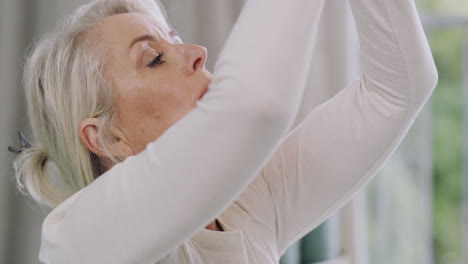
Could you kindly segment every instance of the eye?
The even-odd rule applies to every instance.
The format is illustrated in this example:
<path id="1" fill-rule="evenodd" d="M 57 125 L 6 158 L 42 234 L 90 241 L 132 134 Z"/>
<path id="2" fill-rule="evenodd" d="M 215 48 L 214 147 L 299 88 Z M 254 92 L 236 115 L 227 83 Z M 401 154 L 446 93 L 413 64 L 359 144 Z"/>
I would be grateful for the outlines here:
<path id="1" fill-rule="evenodd" d="M 162 60 L 163 56 L 164 56 L 164 52 L 160 51 L 162 52 L 158 52 L 158 54 L 147 66 L 151 68 L 157 67 L 158 66 L 166 62 Z"/>

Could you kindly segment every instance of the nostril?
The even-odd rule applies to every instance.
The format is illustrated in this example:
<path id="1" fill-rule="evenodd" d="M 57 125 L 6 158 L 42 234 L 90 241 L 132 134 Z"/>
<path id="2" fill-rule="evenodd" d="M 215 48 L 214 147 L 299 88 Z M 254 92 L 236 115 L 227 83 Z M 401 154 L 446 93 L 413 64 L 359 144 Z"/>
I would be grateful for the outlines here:
<path id="1" fill-rule="evenodd" d="M 197 70 L 198 67 L 201 62 L 201 58 L 199 58 L 194 62 L 193 67 L 194 72 L 196 70 Z"/>

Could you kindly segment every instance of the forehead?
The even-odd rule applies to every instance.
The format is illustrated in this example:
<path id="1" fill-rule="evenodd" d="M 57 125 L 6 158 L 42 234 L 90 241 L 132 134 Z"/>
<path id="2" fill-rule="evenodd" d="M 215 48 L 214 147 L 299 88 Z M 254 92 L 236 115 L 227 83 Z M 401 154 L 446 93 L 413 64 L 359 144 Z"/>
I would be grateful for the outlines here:
<path id="1" fill-rule="evenodd" d="M 128 41 L 138 36 L 146 34 L 150 34 L 154 35 L 158 38 L 165 38 L 170 31 L 170 27 L 165 19 L 162 15 L 157 17 L 139 13 L 126 13 L 124 14 L 119 14 L 110 16 L 103 19 L 100 25 L 99 33 L 103 35 L 99 36 L 110 44 L 128 45 Z"/>

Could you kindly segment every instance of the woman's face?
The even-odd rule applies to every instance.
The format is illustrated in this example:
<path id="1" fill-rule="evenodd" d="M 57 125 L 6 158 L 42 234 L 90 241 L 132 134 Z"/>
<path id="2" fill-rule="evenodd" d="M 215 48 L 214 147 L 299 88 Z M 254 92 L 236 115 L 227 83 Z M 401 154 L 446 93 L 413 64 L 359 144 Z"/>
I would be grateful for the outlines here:
<path id="1" fill-rule="evenodd" d="M 211 80 L 211 74 L 204 68 L 207 54 L 205 47 L 195 45 L 183 44 L 178 36 L 168 25 L 164 19 L 158 20 L 148 15 L 133 13 L 128 13 L 106 17 L 100 25 L 100 39 L 107 49 L 108 55 L 106 62 L 106 78 L 110 79 L 117 92 L 117 126 L 120 134 L 119 138 L 131 149 L 132 154 L 136 154 L 144 149 L 148 143 L 155 140 L 166 130 L 194 108 L 197 102 L 206 91 Z"/>

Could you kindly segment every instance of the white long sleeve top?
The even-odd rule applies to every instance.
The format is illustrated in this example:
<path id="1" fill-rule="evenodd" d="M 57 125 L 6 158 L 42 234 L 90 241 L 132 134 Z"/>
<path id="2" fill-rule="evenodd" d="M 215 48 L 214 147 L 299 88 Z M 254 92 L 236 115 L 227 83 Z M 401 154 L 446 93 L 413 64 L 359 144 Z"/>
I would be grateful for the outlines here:
<path id="1" fill-rule="evenodd" d="M 368 182 L 399 145 L 418 113 L 433 91 L 437 82 L 437 71 L 413 0 L 349 0 L 358 30 L 362 54 L 363 74 L 331 99 L 313 109 L 298 127 L 291 127 L 298 108 L 306 79 L 319 18 L 325 0 L 250 0 L 246 4 L 217 62 L 210 90 L 197 104 L 196 108 L 184 117 L 138 155 L 127 158 L 58 206 L 47 216 L 43 224 L 40 261 L 49 264 L 79 264 L 225 263 L 276 263 L 289 245 L 308 233 L 349 200 L 356 191 Z M 216 217 L 225 232 L 212 231 L 203 228 Z"/>

